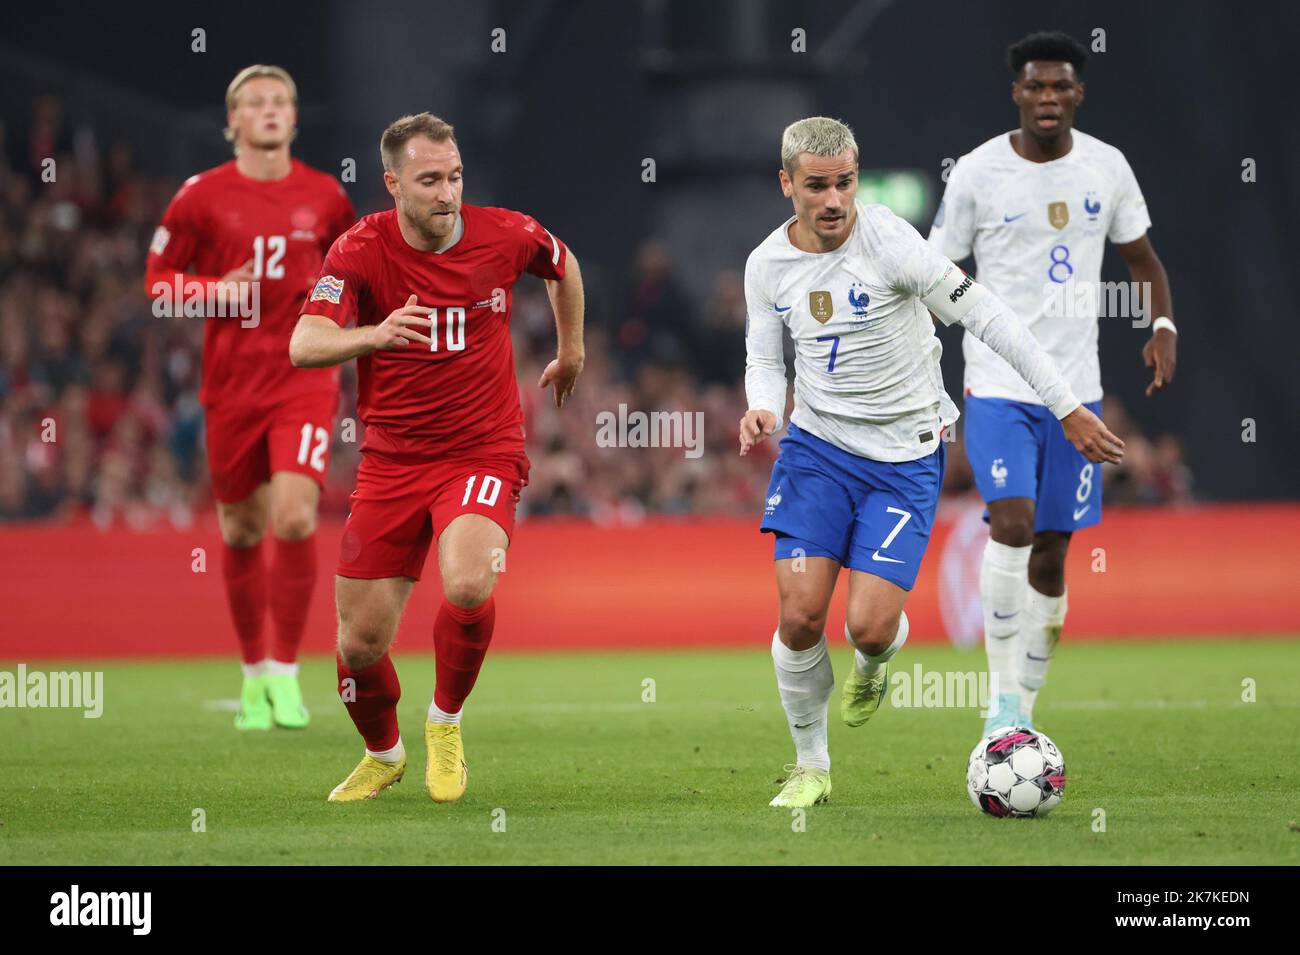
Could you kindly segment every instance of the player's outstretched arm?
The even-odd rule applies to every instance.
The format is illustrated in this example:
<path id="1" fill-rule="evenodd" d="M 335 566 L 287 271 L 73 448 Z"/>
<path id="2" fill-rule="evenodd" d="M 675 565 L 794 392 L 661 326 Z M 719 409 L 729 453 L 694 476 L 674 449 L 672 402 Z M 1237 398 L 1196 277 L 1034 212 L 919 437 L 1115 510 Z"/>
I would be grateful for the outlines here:
<path id="1" fill-rule="evenodd" d="M 1094 463 L 1119 463 L 1123 454 L 1124 443 L 1108 430 L 1098 417 L 1081 404 L 1047 352 L 1009 308 L 990 292 L 954 266 L 950 266 L 939 281 L 922 297 L 922 302 L 947 325 L 958 322 L 1009 364 L 1031 387 L 1047 407 L 1061 422 L 1066 435 L 1080 452 Z"/>
<path id="2" fill-rule="evenodd" d="M 1094 463 L 1120 463 L 1123 454 L 1124 443 L 1108 430 L 1098 417 L 1082 405 L 1060 373 L 1055 363 L 1030 332 L 1002 302 L 982 288 L 982 294 L 961 320 L 962 325 L 1013 367 L 1061 422 L 1066 435 L 1078 450 Z"/>
<path id="3" fill-rule="evenodd" d="M 1177 333 L 1173 326 L 1172 295 L 1167 273 L 1147 236 L 1143 236 L 1134 241 L 1116 245 L 1128 266 L 1132 280 L 1151 292 L 1147 304 L 1158 325 L 1141 351 L 1145 366 L 1153 370 L 1153 378 L 1145 393 L 1148 398 L 1172 382 L 1176 363 Z M 1169 323 L 1161 322 L 1161 318 L 1167 319 Z"/>
<path id="4" fill-rule="evenodd" d="M 558 409 L 572 393 L 585 361 L 585 348 L 583 338 L 584 305 L 585 299 L 580 270 L 576 258 L 569 249 L 564 276 L 558 280 L 545 280 L 546 290 L 555 316 L 557 333 L 557 357 L 548 364 L 539 381 L 539 388 L 554 386 L 554 400 Z"/>
<path id="5" fill-rule="evenodd" d="M 395 310 L 380 324 L 345 329 L 326 316 L 311 314 L 301 315 L 291 338 L 289 351 L 292 365 L 303 368 L 332 366 L 377 351 L 408 347 L 413 343 L 430 345 L 430 338 L 418 330 L 431 328 L 431 308 L 416 305 L 417 295 L 411 294 L 405 305 Z"/>

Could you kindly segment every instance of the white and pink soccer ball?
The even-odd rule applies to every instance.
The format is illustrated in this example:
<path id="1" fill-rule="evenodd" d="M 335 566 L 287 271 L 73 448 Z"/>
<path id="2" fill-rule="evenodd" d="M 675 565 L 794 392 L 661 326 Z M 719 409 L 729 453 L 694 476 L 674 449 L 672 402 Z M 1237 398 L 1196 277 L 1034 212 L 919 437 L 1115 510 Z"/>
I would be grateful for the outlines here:
<path id="1" fill-rule="evenodd" d="M 1013 727 L 1000 730 L 982 739 L 970 754 L 967 773 L 968 794 L 976 807 L 991 815 L 999 817 L 1029 817 L 1046 815 L 1061 801 L 1067 781 L 1062 753 L 1046 735 L 1024 727 Z"/>

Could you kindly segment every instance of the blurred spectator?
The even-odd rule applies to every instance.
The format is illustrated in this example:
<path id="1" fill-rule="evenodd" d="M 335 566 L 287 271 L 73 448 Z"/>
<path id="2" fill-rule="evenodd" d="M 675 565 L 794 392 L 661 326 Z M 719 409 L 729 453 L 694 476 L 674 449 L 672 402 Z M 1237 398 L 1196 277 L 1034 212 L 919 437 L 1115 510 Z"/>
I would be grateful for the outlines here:
<path id="1" fill-rule="evenodd" d="M 711 296 L 706 303 L 700 329 L 692 348 L 692 366 L 697 377 L 704 383 L 729 385 L 743 378 L 745 359 L 744 345 L 746 325 L 746 309 L 744 295 L 743 275 L 736 271 L 723 271 L 716 276 Z"/>
<path id="2" fill-rule="evenodd" d="M 1177 436 L 1170 434 L 1162 434 L 1157 439 L 1155 445 L 1155 458 L 1152 474 L 1155 499 L 1158 503 L 1173 504 L 1187 504 L 1192 502 L 1192 480 L 1190 468 L 1185 462 L 1182 442 Z"/>
<path id="3" fill-rule="evenodd" d="M 655 361 L 678 366 L 689 363 L 696 340 L 696 315 L 672 273 L 667 250 L 657 242 L 647 241 L 638 250 L 631 289 L 625 311 L 617 328 L 615 345 L 624 374 L 634 375 L 646 361 Z"/>
<path id="4" fill-rule="evenodd" d="M 63 123 L 61 102 L 52 94 L 46 94 L 37 98 L 33 106 L 31 122 L 17 147 L 14 166 L 39 184 L 47 160 L 70 152 L 73 146 L 71 135 Z"/>

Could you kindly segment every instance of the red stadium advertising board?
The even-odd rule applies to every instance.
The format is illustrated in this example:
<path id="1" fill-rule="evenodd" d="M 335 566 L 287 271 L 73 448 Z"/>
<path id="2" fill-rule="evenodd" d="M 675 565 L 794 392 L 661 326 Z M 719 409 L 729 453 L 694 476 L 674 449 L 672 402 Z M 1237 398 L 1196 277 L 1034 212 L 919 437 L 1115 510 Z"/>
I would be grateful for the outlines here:
<path id="1" fill-rule="evenodd" d="M 534 650 L 747 646 L 766 653 L 777 614 L 769 538 L 758 533 L 753 522 L 733 519 L 659 520 L 608 529 L 580 521 L 540 520 L 520 522 L 508 559 L 493 649 Z M 1101 525 L 1077 536 L 1069 555 L 1070 606 L 1068 640 L 1300 633 L 1300 505 L 1226 505 L 1179 509 L 1110 509 Z M 14 525 L 0 533 L 0 572 L 5 594 L 0 660 L 236 654 L 220 580 L 219 537 L 211 522 L 189 531 L 103 531 L 86 522 L 68 526 Z M 942 513 L 908 608 L 913 641 L 972 643 L 978 638 L 978 563 L 985 531 L 964 503 Z M 402 624 L 398 651 L 431 651 L 437 568 L 431 561 Z M 335 629 L 332 584 L 326 577 L 317 588 L 304 644 L 306 653 L 332 653 Z M 342 525 L 326 523 L 320 531 L 320 558 L 327 567 L 337 551 Z M 830 627 L 843 620 L 844 579 L 831 609 Z"/>

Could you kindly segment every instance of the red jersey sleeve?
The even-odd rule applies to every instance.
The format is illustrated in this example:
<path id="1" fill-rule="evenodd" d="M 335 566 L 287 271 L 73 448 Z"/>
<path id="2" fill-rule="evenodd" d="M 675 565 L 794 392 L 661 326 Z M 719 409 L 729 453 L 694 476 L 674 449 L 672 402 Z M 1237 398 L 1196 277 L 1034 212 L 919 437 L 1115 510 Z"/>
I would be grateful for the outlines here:
<path id="1" fill-rule="evenodd" d="M 328 238 L 331 242 L 343 234 L 356 222 L 356 218 L 354 206 L 340 184 L 336 214 L 331 226 Z"/>
<path id="2" fill-rule="evenodd" d="M 355 234 L 361 225 L 337 237 L 327 254 L 318 278 L 299 313 L 322 315 L 345 327 L 353 321 L 357 311 L 357 303 L 366 280 L 364 256 L 365 246 Z"/>
<path id="3" fill-rule="evenodd" d="M 182 273 L 194 261 L 204 228 L 204 212 L 201 199 L 194 187 L 196 178 L 185 183 L 170 202 L 152 238 L 146 263 L 145 288 L 147 294 L 152 296 L 155 282 L 163 281 L 171 284 L 176 273 Z M 190 276 L 197 281 L 217 281 L 221 276 Z"/>
<path id="4" fill-rule="evenodd" d="M 522 221 L 518 234 L 522 238 L 519 265 L 521 272 L 527 272 L 544 279 L 558 280 L 564 277 L 567 260 L 567 249 L 561 241 L 530 216 L 520 214 Z"/>

